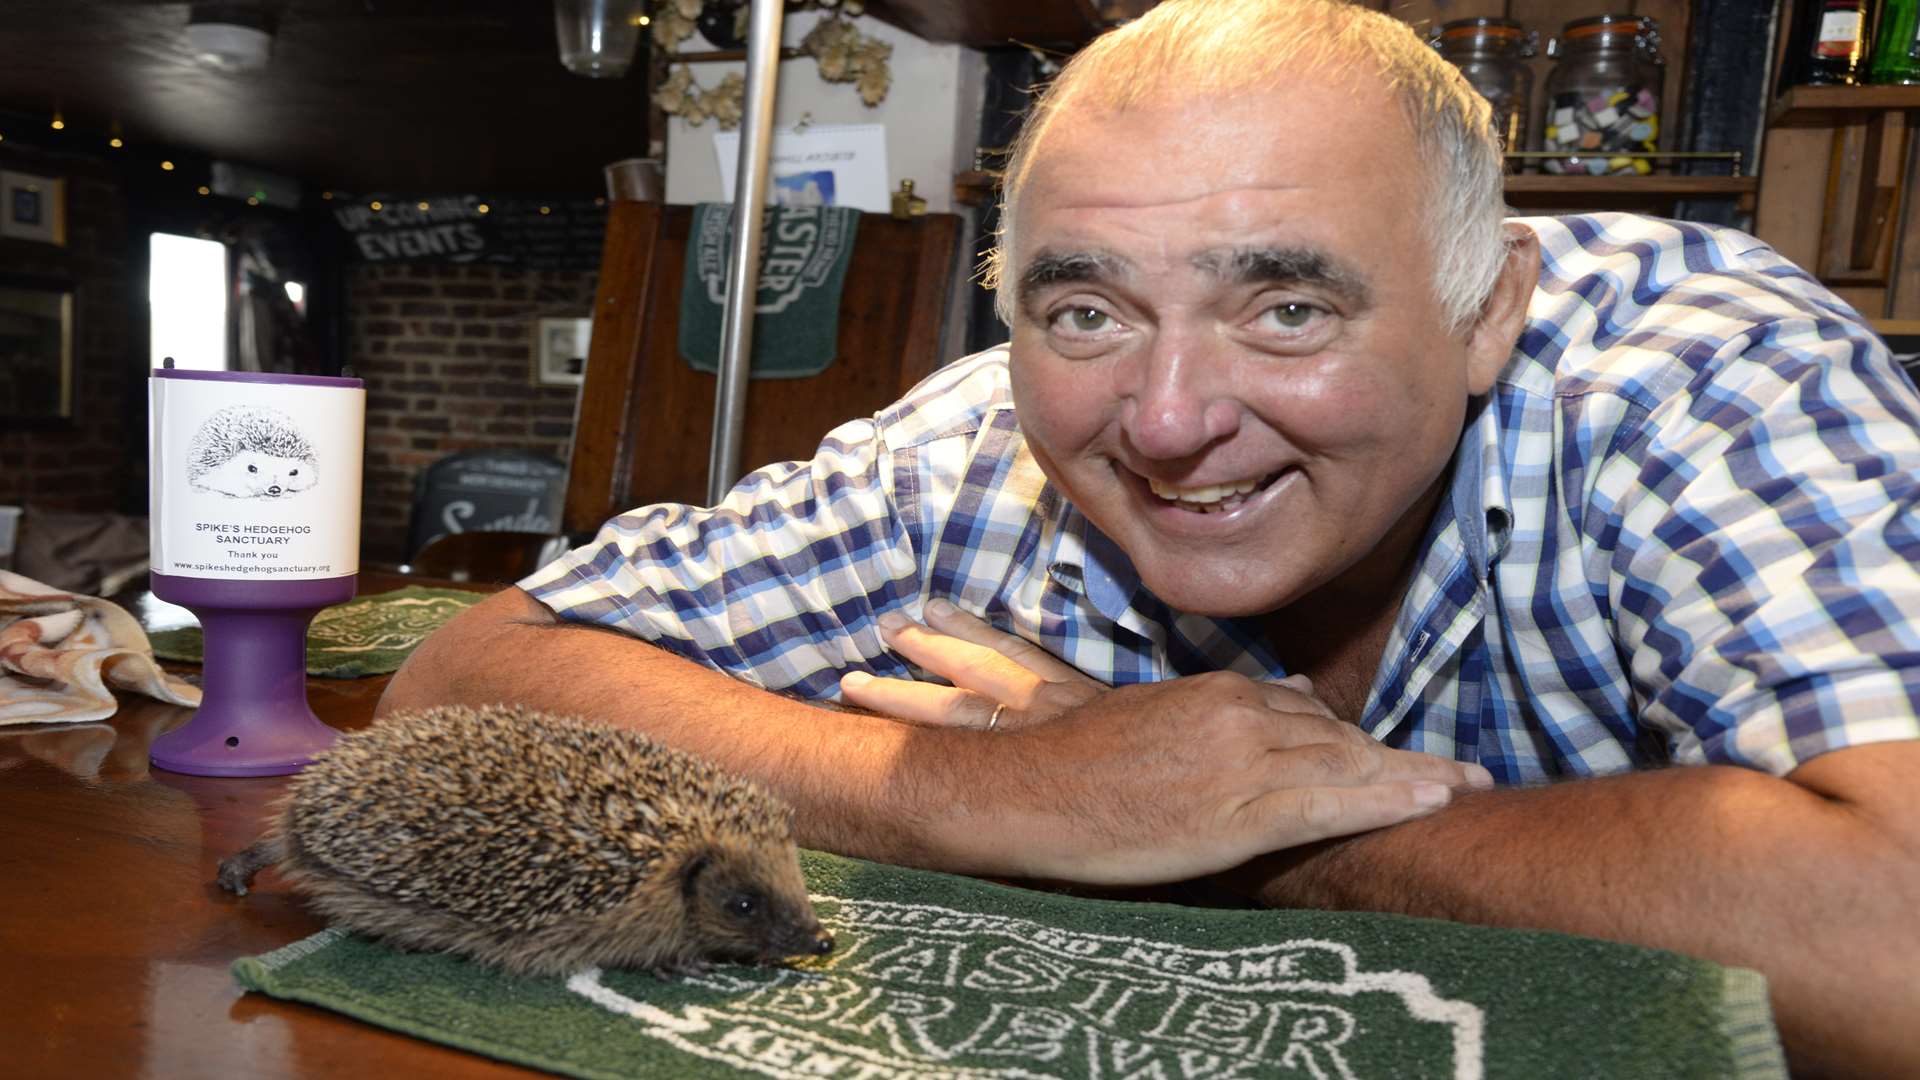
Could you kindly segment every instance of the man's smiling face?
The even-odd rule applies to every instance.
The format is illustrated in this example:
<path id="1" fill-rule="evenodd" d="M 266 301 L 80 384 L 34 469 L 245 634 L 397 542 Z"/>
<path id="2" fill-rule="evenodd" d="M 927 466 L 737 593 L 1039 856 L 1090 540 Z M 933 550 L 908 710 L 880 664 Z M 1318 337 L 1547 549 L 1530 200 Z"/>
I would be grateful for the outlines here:
<path id="1" fill-rule="evenodd" d="M 1449 334 L 1432 286 L 1432 257 L 1422 214 L 1429 181 L 1401 107 L 1372 81 L 1308 75 L 1279 88 L 1218 99 L 1180 101 L 1174 87 L 1156 104 L 1114 112 L 1080 104 L 1043 132 L 1017 209 L 1009 265 L 1015 300 L 1011 374 L 1018 417 L 1040 464 L 1077 507 L 1127 552 L 1149 589 L 1180 610 L 1222 616 L 1273 612 L 1322 589 L 1358 597 L 1393 587 L 1438 498 L 1440 478 L 1459 437 L 1468 397 L 1489 389 L 1504 352 L 1471 360 L 1467 333 Z"/>

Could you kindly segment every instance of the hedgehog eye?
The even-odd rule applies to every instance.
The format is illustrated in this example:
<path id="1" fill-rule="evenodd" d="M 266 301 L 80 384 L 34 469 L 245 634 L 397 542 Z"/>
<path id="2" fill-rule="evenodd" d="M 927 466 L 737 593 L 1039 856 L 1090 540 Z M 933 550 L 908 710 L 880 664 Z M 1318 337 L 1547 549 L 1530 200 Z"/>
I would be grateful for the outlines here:
<path id="1" fill-rule="evenodd" d="M 752 894 L 740 893 L 730 898 L 725 905 L 728 912 L 736 917 L 743 918 L 751 916 L 757 910 L 757 900 Z"/>
<path id="2" fill-rule="evenodd" d="M 300 470 L 296 469 L 291 469 L 288 475 L 291 476 L 297 476 Z"/>
<path id="3" fill-rule="evenodd" d="M 257 466 L 250 464 L 247 467 L 249 473 L 257 473 L 258 471 Z"/>

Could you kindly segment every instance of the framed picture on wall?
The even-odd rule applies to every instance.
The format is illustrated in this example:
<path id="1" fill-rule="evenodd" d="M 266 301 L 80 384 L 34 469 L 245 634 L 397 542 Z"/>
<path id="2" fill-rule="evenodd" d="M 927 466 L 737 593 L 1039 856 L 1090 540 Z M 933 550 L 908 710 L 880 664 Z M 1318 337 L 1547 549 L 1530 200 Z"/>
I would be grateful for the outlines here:
<path id="1" fill-rule="evenodd" d="M 590 339 L 592 319 L 588 318 L 542 317 L 536 322 L 534 380 L 536 385 L 579 386 L 584 382 L 584 374 Z"/>
<path id="2" fill-rule="evenodd" d="M 66 243 L 65 216 L 65 183 L 63 179 L 10 171 L 0 170 L 0 237 L 62 245 Z"/>
<path id="3" fill-rule="evenodd" d="M 0 278 L 0 417 L 21 420 L 65 419 L 71 417 L 74 380 L 73 359 L 73 292 L 64 289 L 15 283 Z"/>

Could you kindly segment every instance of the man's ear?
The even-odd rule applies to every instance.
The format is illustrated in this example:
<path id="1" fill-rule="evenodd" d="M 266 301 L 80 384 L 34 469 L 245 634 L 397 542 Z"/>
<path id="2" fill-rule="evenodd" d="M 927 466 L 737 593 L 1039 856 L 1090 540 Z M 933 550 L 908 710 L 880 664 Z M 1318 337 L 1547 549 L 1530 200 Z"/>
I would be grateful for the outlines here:
<path id="1" fill-rule="evenodd" d="M 1539 277 L 1540 256 L 1537 236 L 1528 228 L 1513 221 L 1504 224 L 1508 242 L 1508 253 L 1494 287 L 1469 334 L 1467 342 L 1469 390 L 1475 396 L 1487 393 L 1507 363 L 1524 326 L 1528 307 Z"/>

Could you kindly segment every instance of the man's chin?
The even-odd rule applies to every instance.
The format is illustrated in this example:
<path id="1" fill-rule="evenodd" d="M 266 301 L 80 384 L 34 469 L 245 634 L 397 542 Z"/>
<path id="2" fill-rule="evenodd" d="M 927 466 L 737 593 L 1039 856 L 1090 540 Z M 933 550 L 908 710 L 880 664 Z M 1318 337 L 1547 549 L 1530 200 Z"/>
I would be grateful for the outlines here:
<path id="1" fill-rule="evenodd" d="M 1163 576 L 1142 571 L 1142 583 L 1149 592 L 1175 610 L 1185 614 L 1224 619 L 1266 615 L 1282 608 L 1296 598 L 1293 593 L 1275 586 L 1275 582 L 1244 579 L 1196 582 L 1192 579 L 1190 559 L 1187 567 Z"/>

